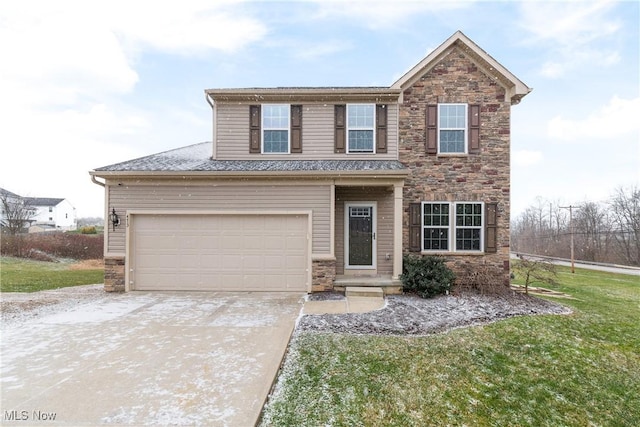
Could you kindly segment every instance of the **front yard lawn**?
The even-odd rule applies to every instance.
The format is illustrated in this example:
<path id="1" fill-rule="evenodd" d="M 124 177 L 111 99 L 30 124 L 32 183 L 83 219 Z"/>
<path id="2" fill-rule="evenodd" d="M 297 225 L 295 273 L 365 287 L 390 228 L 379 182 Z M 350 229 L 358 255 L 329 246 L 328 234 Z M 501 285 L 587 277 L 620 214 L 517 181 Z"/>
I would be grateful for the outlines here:
<path id="1" fill-rule="evenodd" d="M 576 269 L 576 275 L 561 267 L 559 271 L 560 290 L 576 299 L 556 299 L 574 310 L 574 314 L 517 317 L 487 325 L 453 330 L 443 334 L 422 337 L 374 336 L 296 332 L 274 393 L 264 410 L 263 424 L 277 426 L 355 426 L 421 426 L 428 425 L 531 426 L 640 425 L 640 281 L 637 277 Z"/>
<path id="2" fill-rule="evenodd" d="M 67 262 L 54 263 L 11 257 L 0 257 L 0 292 L 32 292 L 73 286 L 104 283 L 104 268 L 84 268 L 76 269 L 75 263 Z"/>

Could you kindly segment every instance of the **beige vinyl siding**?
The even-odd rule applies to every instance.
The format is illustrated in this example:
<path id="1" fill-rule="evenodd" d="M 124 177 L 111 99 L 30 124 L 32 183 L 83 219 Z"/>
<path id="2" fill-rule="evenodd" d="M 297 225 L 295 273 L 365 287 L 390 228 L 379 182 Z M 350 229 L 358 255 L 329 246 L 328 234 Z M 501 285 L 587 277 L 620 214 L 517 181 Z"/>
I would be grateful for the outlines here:
<path id="1" fill-rule="evenodd" d="M 334 154 L 334 104 L 303 104 L 302 123 L 302 154 L 275 155 L 271 154 L 249 154 L 249 105 L 228 104 L 220 103 L 216 106 L 217 119 L 216 124 L 217 137 L 215 158 L 219 160 L 253 160 L 261 158 L 268 159 L 305 159 L 309 160 L 344 159 L 365 159 L 394 160 L 398 158 L 397 150 L 398 134 L 398 106 L 394 104 L 389 106 L 387 114 L 388 126 L 388 149 L 386 154 Z"/>
<path id="2" fill-rule="evenodd" d="M 107 242 L 108 255 L 125 254 L 125 237 L 126 221 L 124 217 L 126 211 L 134 210 L 229 211 L 312 211 L 312 254 L 330 254 L 330 223 L 331 189 L 330 185 L 304 185 L 269 184 L 248 181 L 240 183 L 214 181 L 208 184 L 201 183 L 188 185 L 164 184 L 135 184 L 109 185 L 109 212 L 113 207 L 121 215 L 122 224 L 113 231 L 109 228 Z"/>
<path id="3" fill-rule="evenodd" d="M 393 217 L 394 201 L 392 188 L 374 187 L 365 188 L 359 187 L 336 187 L 336 209 L 335 234 L 336 274 L 344 274 L 344 244 L 345 202 L 351 202 L 355 201 L 362 202 L 377 202 L 377 233 L 376 237 L 377 249 L 377 275 L 391 275 L 393 271 Z M 386 260 L 386 253 L 390 254 L 390 259 Z"/>

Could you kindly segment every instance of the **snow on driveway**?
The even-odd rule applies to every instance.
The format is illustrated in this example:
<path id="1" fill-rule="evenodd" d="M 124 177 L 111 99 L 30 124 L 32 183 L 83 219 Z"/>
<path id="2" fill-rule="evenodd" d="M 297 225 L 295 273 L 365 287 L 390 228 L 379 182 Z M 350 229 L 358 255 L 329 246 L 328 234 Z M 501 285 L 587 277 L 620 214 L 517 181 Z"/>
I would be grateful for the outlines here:
<path id="1" fill-rule="evenodd" d="M 2 424 L 30 425 L 44 422 L 41 415 L 46 414 L 46 425 L 185 425 L 253 425 L 275 376 L 301 306 L 301 295 L 272 293 L 135 293 L 113 295 L 101 293 L 76 305 L 44 306 L 40 313 L 36 312 L 2 323 L 0 378 L 2 385 Z"/>

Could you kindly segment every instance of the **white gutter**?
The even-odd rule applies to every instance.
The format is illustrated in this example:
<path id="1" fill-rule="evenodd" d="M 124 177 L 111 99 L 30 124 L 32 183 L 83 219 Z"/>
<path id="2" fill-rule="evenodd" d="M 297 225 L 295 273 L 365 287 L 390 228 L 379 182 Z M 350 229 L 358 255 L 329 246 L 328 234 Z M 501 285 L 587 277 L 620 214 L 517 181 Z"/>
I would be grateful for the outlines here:
<path id="1" fill-rule="evenodd" d="M 90 173 L 91 178 L 92 182 L 103 187 L 105 187 L 105 183 L 101 182 L 97 180 L 95 175 Z"/>

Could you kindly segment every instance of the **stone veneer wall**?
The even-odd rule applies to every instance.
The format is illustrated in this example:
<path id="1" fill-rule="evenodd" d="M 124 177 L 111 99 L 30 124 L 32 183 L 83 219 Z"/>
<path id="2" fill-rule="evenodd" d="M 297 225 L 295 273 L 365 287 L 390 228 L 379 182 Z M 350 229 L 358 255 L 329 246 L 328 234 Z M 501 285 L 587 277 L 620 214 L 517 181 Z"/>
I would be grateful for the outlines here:
<path id="1" fill-rule="evenodd" d="M 314 260 L 312 263 L 312 292 L 318 292 L 332 290 L 334 286 L 334 282 L 336 277 L 336 260 Z"/>
<path id="2" fill-rule="evenodd" d="M 477 201 L 498 203 L 497 253 L 468 255 L 446 254 L 448 264 L 459 275 L 464 275 L 471 268 L 481 269 L 495 275 L 496 284 L 504 285 L 509 283 L 509 273 L 510 159 L 510 100 L 505 98 L 505 90 L 492 78 L 482 72 L 459 45 L 453 45 L 442 60 L 426 73 L 403 93 L 403 102 L 400 106 L 400 143 L 399 160 L 412 171 L 405 182 L 404 190 L 403 239 L 403 252 L 408 252 L 409 203 L 425 201 Z M 476 154 L 449 156 L 426 155 L 426 105 L 439 103 L 463 103 L 480 105 L 480 153 Z"/>
<path id="3" fill-rule="evenodd" d="M 110 257 L 104 259 L 105 263 L 104 284 L 104 288 L 106 292 L 125 292 L 125 261 L 124 257 L 118 257 L 116 258 Z"/>

